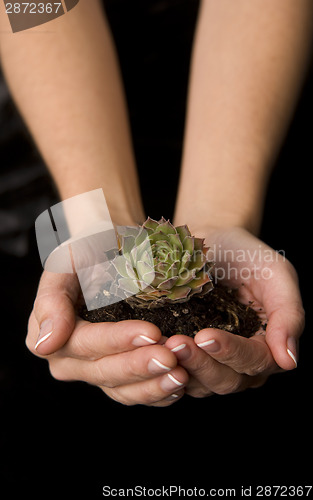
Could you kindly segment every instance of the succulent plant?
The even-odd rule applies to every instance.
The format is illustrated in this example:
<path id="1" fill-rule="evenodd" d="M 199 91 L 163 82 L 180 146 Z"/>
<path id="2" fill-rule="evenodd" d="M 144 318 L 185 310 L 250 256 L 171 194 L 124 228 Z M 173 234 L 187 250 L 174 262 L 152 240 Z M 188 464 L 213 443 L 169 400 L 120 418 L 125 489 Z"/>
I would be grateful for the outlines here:
<path id="1" fill-rule="evenodd" d="M 127 227 L 119 237 L 121 254 L 112 262 L 119 276 L 114 292 L 121 296 L 121 289 L 128 295 L 127 301 L 132 305 L 148 307 L 160 306 L 167 302 L 185 302 L 194 294 L 203 295 L 210 291 L 213 287 L 210 271 L 213 263 L 207 260 L 206 253 L 207 249 L 204 245 L 204 239 L 192 237 L 187 225 L 174 227 L 170 221 L 163 218 L 158 221 L 148 218 L 143 225 L 138 228 Z"/>

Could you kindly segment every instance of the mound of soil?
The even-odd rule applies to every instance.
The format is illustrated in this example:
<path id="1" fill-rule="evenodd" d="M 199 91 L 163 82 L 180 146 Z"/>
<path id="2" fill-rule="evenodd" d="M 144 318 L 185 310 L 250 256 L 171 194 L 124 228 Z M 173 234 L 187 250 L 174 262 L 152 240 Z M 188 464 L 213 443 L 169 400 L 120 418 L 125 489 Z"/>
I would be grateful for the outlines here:
<path id="1" fill-rule="evenodd" d="M 91 322 L 115 322 L 123 320 L 136 319 L 148 321 L 159 327 L 163 335 L 169 337 L 176 334 L 183 334 L 193 337 L 200 329 L 213 327 L 246 337 L 252 336 L 263 327 L 264 330 L 267 325 L 263 325 L 255 310 L 251 308 L 251 304 L 245 305 L 238 301 L 236 290 L 217 285 L 214 289 L 202 298 L 194 296 L 186 303 L 168 304 L 158 308 L 145 308 L 132 306 L 124 300 L 117 303 L 89 311 L 85 308 L 80 309 L 80 316 L 84 319 Z M 101 293 L 95 297 L 95 306 L 101 305 Z"/>

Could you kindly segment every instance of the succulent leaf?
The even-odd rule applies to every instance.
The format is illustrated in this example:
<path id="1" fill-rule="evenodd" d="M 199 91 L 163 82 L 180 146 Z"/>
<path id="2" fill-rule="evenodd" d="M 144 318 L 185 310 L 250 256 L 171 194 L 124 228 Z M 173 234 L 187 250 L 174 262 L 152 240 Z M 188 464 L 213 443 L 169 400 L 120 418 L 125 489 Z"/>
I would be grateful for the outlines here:
<path id="1" fill-rule="evenodd" d="M 181 241 L 187 236 L 191 236 L 191 234 L 187 225 L 181 225 L 183 226 L 178 226 L 177 225 L 176 230 L 180 237 Z"/>
<path id="2" fill-rule="evenodd" d="M 168 235 L 168 240 L 170 244 L 171 245 L 172 245 L 174 251 L 177 249 L 180 253 L 182 252 L 184 248 L 181 240 L 178 234 L 176 233 L 177 234 L 172 234 Z"/>
<path id="3" fill-rule="evenodd" d="M 143 260 L 141 260 L 136 263 L 136 270 L 141 280 L 143 276 L 144 275 L 148 273 L 153 272 L 153 268 L 151 267 L 149 263 Z"/>
<path id="4" fill-rule="evenodd" d="M 179 278 L 177 277 L 179 276 L 175 276 L 170 278 L 160 283 L 157 288 L 160 290 L 171 290 Z"/>
<path id="5" fill-rule="evenodd" d="M 183 299 L 187 299 L 189 295 L 191 289 L 187 286 L 181 286 L 176 290 L 171 292 L 168 296 L 169 299 L 173 301 L 178 301 Z"/>
<path id="6" fill-rule="evenodd" d="M 189 270 L 187 270 L 185 271 L 179 275 L 179 278 L 176 284 L 176 286 L 182 286 L 187 284 L 193 280 L 194 280 L 196 276 L 196 270 L 189 272 Z"/>
<path id="7" fill-rule="evenodd" d="M 180 273 L 181 272 L 183 272 L 189 268 L 189 264 L 191 260 L 192 256 L 192 254 L 187 251 L 185 251 L 181 259 Z"/>
<path id="8" fill-rule="evenodd" d="M 193 254 L 194 250 L 194 238 L 193 238 L 190 236 L 186 236 L 183 241 L 182 243 L 183 245 L 183 249 L 191 254 Z"/>
<path id="9" fill-rule="evenodd" d="M 149 217 L 148 218 L 144 224 L 145 229 L 150 229 L 154 231 L 156 230 L 159 225 L 159 223 L 158 222 L 154 220 Z"/>
<path id="10" fill-rule="evenodd" d="M 124 289 L 127 292 L 132 294 L 136 294 L 141 291 L 140 290 L 136 280 L 133 280 L 129 278 L 122 278 L 119 280 L 119 284 L 123 290 Z"/>
<path id="11" fill-rule="evenodd" d="M 155 231 L 157 232 L 155 233 L 161 232 L 166 235 L 171 235 L 169 234 L 175 235 L 176 233 L 175 227 L 168 221 L 165 222 L 159 225 Z"/>
<path id="12" fill-rule="evenodd" d="M 210 278 L 206 273 L 201 274 L 203 275 L 197 276 L 194 279 L 188 283 L 188 286 L 192 289 L 194 289 L 202 286 L 212 280 Z"/>
<path id="13" fill-rule="evenodd" d="M 204 248 L 204 239 L 202 238 L 194 238 L 194 250 L 197 251 L 197 250 L 201 251 L 208 250 Z"/>
<path id="14" fill-rule="evenodd" d="M 136 274 L 133 268 L 127 259 L 126 259 L 122 256 L 118 256 L 114 259 L 113 263 L 118 273 L 123 277 L 132 279 L 136 279 Z"/>

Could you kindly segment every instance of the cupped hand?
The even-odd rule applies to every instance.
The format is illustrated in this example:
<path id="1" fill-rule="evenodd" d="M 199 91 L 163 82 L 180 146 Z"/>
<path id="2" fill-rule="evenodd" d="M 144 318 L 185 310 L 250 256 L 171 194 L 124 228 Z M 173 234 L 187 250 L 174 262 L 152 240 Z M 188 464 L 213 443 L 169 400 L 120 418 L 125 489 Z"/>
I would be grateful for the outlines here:
<path id="1" fill-rule="evenodd" d="M 43 273 L 33 311 L 30 317 L 27 344 L 32 353 L 47 359 L 53 376 L 61 380 L 82 380 L 98 386 L 110 397 L 125 404 L 145 404 L 159 406 L 166 406 L 179 399 L 185 392 L 197 398 L 215 394 L 226 394 L 262 385 L 273 372 L 295 368 L 298 357 L 297 344 L 304 327 L 304 315 L 296 272 L 290 263 L 282 256 L 243 229 L 208 229 L 197 231 L 197 236 L 203 236 L 211 247 L 209 255 L 216 262 L 215 271 L 225 285 L 238 288 L 241 300 L 252 305 L 267 324 L 266 333 L 246 339 L 217 329 L 205 329 L 198 332 L 194 339 L 180 335 L 173 336 L 164 343 L 160 330 L 151 323 L 133 320 L 116 323 L 105 323 L 91 324 L 76 317 L 74 308 L 79 292 L 79 285 L 74 275 Z"/>
<path id="2" fill-rule="evenodd" d="M 184 392 L 184 387 L 189 379 L 184 367 L 178 366 L 175 354 L 165 347 L 160 330 L 153 324 L 137 320 L 128 320 L 115 323 L 98 323 L 92 324 L 77 317 L 75 313 L 75 305 L 79 295 L 79 285 L 75 275 L 50 273 L 45 271 L 42 276 L 33 310 L 30 316 L 26 344 L 33 354 L 47 359 L 52 376 L 58 380 L 69 381 L 79 380 L 98 386 L 111 398 L 126 405 L 141 404 L 160 406 L 167 406 L 180 399 Z"/>
<path id="3" fill-rule="evenodd" d="M 275 251 L 242 228 L 221 229 L 199 228 L 196 234 L 205 238 L 207 246 L 211 247 L 207 255 L 215 262 L 215 272 L 223 284 L 238 289 L 239 297 L 241 301 L 252 306 L 267 325 L 266 332 L 261 332 L 248 339 L 215 329 L 206 329 L 199 331 L 193 340 L 185 336 L 173 336 L 164 344 L 176 354 L 179 364 L 187 370 L 190 376 L 185 391 L 195 397 L 207 396 L 214 393 L 225 394 L 263 385 L 270 374 L 280 371 L 293 369 L 297 366 L 298 354 L 298 342 L 304 328 L 304 315 L 296 271 L 284 255 Z"/>
<path id="4" fill-rule="evenodd" d="M 221 277 L 221 282 L 226 285 L 237 288 L 239 292 L 239 299 L 246 304 L 250 303 L 262 319 L 267 323 L 265 339 L 277 364 L 284 370 L 294 369 L 297 364 L 298 354 L 298 341 L 304 329 L 304 313 L 297 274 L 294 268 L 282 252 L 277 252 L 247 231 L 241 228 L 223 229 L 209 231 L 206 239 L 208 246 L 212 246 L 213 254 L 216 258 L 216 275 Z"/>

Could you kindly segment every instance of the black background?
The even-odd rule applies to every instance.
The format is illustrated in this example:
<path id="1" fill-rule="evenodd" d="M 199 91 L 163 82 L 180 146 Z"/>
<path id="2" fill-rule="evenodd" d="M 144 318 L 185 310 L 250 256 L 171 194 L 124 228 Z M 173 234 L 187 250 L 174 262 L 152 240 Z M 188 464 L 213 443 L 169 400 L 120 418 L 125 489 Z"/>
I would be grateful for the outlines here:
<path id="1" fill-rule="evenodd" d="M 2 110 L 1 153 L 1 175 L 21 178 L 22 172 L 37 168 L 35 175 L 27 183 L 19 182 L 1 195 L 0 210 L 17 211 L 24 226 L 2 237 L 1 266 L 1 297 L 0 406 L 1 475 L 0 490 L 4 498 L 21 498 L 28 492 L 35 498 L 48 498 L 51 492 L 55 498 L 101 498 L 103 485 L 115 487 L 179 485 L 191 488 L 223 488 L 254 484 L 309 484 L 312 479 L 312 416 L 311 335 L 312 321 L 310 316 L 311 288 L 311 182 L 310 171 L 312 163 L 312 74 L 310 69 L 300 101 L 274 170 L 268 191 L 261 237 L 276 250 L 283 249 L 298 271 L 307 317 L 306 330 L 300 344 L 301 359 L 297 370 L 271 377 L 264 387 L 238 394 L 197 400 L 187 397 L 168 408 L 125 407 L 110 400 L 98 389 L 82 383 L 62 383 L 51 379 L 46 362 L 32 356 L 24 346 L 27 324 L 41 271 L 34 235 L 33 223 L 37 215 L 57 199 L 51 182 L 11 104 L 7 103 Z M 151 217 L 172 216 L 180 162 L 190 52 L 198 2 L 191 0 L 153 1 L 114 0 L 105 2 L 119 52 L 127 91 L 134 142 L 146 211 Z M 22 241 L 28 241 L 28 252 L 20 250 L 21 257 L 13 254 L 14 242 L 24 248 Z M 25 223 L 25 209 L 31 198 L 32 203 Z"/>

